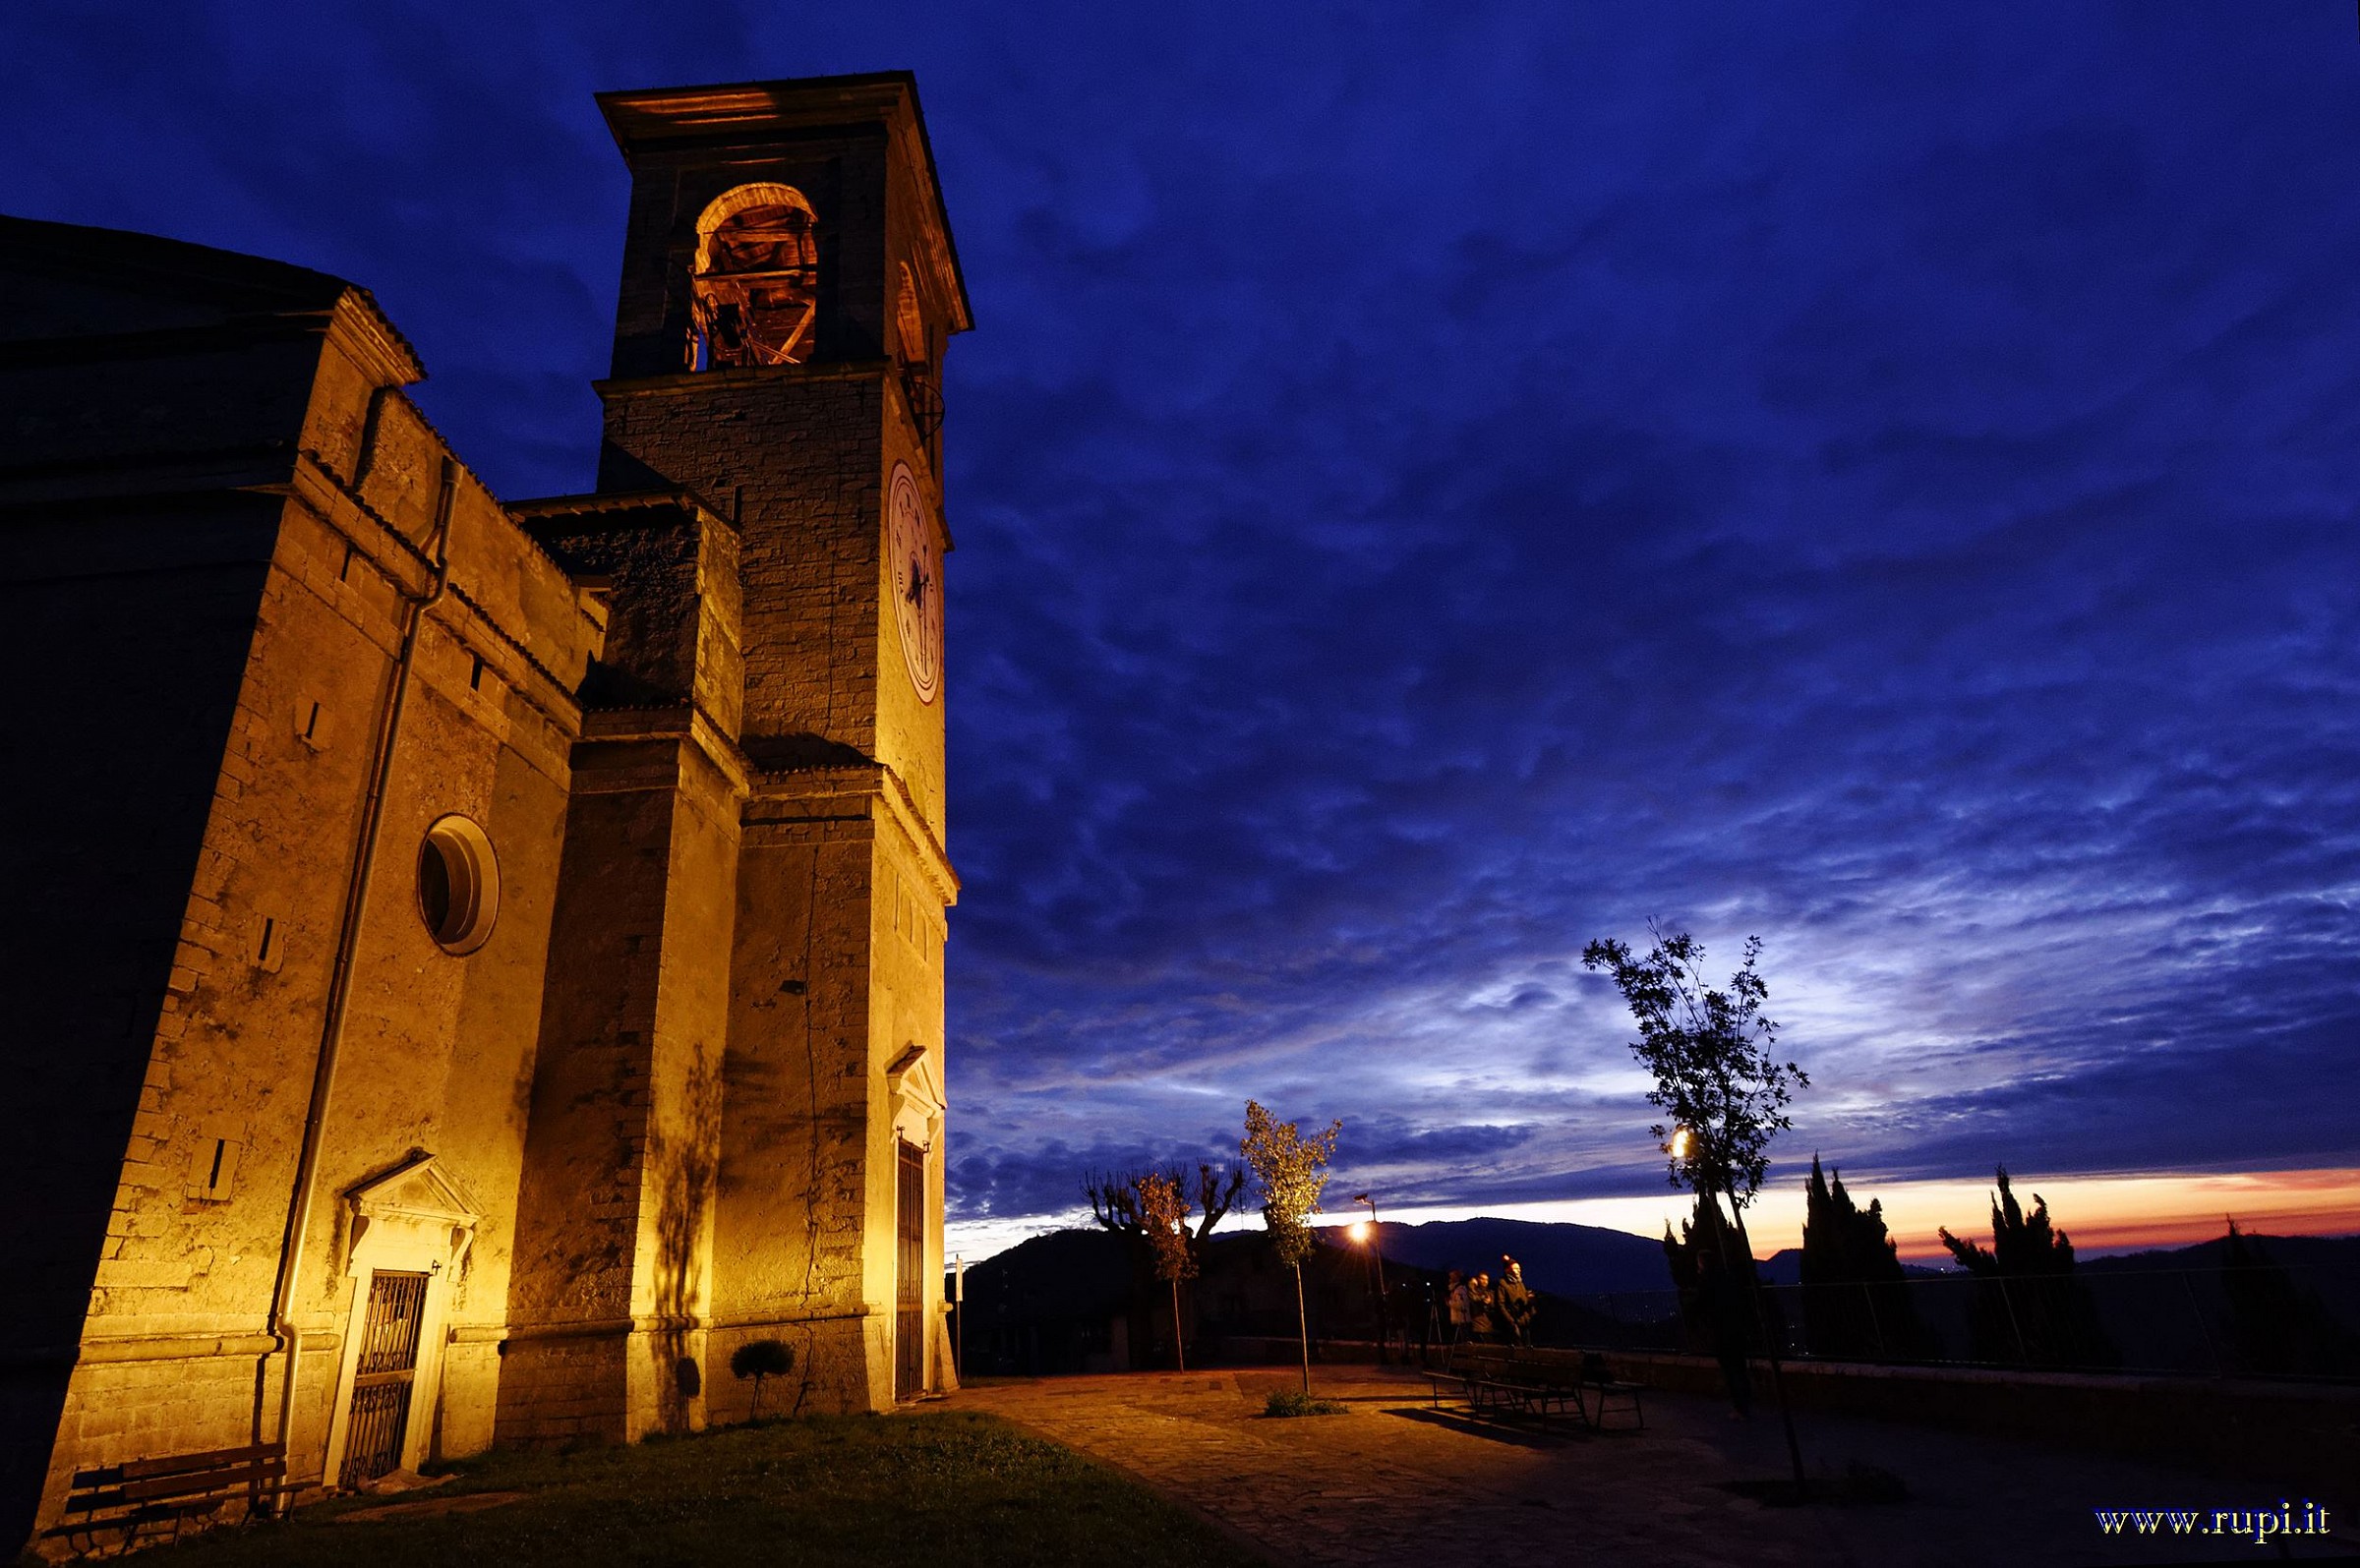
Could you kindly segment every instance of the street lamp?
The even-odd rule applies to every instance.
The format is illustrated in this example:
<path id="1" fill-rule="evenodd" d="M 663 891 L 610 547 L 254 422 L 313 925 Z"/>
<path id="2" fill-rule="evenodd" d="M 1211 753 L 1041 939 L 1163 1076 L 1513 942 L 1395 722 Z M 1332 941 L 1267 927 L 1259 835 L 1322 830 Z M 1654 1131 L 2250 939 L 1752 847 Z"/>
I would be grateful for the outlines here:
<path id="1" fill-rule="evenodd" d="M 1377 1287 L 1380 1365 L 1387 1365 L 1389 1356 L 1389 1322 L 1377 1205 L 1372 1195 L 1365 1191 L 1353 1195 L 1352 1202 L 1368 1205 L 1369 1219 L 1352 1226 L 1354 1239 L 1369 1244 L 1376 1270 Z"/>

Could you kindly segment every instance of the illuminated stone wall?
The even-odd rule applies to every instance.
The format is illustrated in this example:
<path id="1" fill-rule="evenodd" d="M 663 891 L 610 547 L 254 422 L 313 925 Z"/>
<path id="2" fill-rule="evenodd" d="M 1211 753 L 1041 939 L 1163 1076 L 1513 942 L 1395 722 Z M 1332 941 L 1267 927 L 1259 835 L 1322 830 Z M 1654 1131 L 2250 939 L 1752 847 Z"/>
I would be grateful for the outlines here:
<path id="1" fill-rule="evenodd" d="M 723 92 L 635 96 L 608 105 L 635 178 L 613 379 L 600 385 L 607 412 L 601 490 L 684 485 L 738 525 L 743 596 L 743 752 L 749 768 L 737 900 L 715 1204 L 707 1408 L 717 1421 L 742 1418 L 752 1394 L 722 1371 L 738 1344 L 775 1337 L 796 1350 L 797 1372 L 764 1398 L 825 1409 L 880 1409 L 894 1398 L 896 1111 L 932 1099 L 932 1115 L 904 1116 L 902 1129 L 930 1149 L 923 1332 L 929 1385 L 947 1378 L 940 1326 L 942 945 L 955 885 L 943 847 L 943 700 L 920 701 L 903 665 L 883 551 L 887 479 L 898 461 L 922 475 L 929 514 L 940 518 L 936 455 L 921 442 L 883 334 L 907 258 L 937 293 L 919 306 L 933 323 L 930 375 L 958 309 L 908 98 L 886 86 L 785 106 L 766 124 Z M 679 374 L 671 344 L 686 329 L 695 223 L 708 204 L 752 180 L 791 186 L 811 202 L 825 257 L 818 352 L 804 365 Z M 714 116 L 732 126 L 728 143 L 697 133 Z"/>
<path id="2" fill-rule="evenodd" d="M 957 887 L 945 850 L 944 700 L 922 700 L 905 668 L 885 542 L 889 475 L 906 462 L 939 530 L 939 437 L 913 417 L 966 313 L 907 79 L 871 77 L 761 89 L 610 97 L 636 181 L 597 494 L 503 506 L 454 457 L 401 390 L 424 372 L 366 293 L 319 273 L 160 240 L 54 225 L 0 225 L 0 280 L 37 308 L 0 319 L 0 338 L 44 332 L 64 344 L 0 362 L 0 493 L 7 648 L 41 686 L 29 712 L 59 764 L 9 778 L 7 980 L 37 1044 L 0 1122 L 36 1190 L 0 1319 L 15 1355 L 0 1370 L 0 1532 L 18 1540 L 58 1516 L 76 1469 L 274 1438 L 289 1358 L 271 1316 L 323 1039 L 341 1039 L 287 1312 L 301 1339 L 288 1466 L 300 1483 L 350 1481 L 357 1344 L 375 1276 L 425 1276 L 414 1410 L 387 1461 L 404 1467 L 507 1440 L 629 1439 L 750 1415 L 729 1356 L 754 1338 L 792 1344 L 797 1370 L 764 1389 L 768 1409 L 882 1409 L 896 1398 L 897 1140 L 927 1149 L 918 1334 L 927 1388 L 951 1376 L 941 1309 L 943 942 Z M 820 226 L 819 315 L 805 364 L 678 373 L 697 213 L 735 181 L 795 183 Z M 451 917 L 419 868 L 433 828 L 436 842 L 482 843 L 499 876 L 496 918 Z M 364 898 L 351 903 L 378 778 L 384 783 Z M 736 126 L 734 146 L 699 128 L 709 110 Z"/>
<path id="3" fill-rule="evenodd" d="M 468 1198 L 473 1222 L 441 1259 L 414 1451 L 468 1452 L 490 1441 L 524 1124 L 580 678 L 600 634 L 593 608 L 450 455 L 398 389 L 416 366 L 363 296 L 324 279 L 304 354 L 224 360 L 179 390 L 202 425 L 227 406 L 269 410 L 279 424 L 234 433 L 276 455 L 275 494 L 264 510 L 245 494 L 211 506 L 237 527 L 204 542 L 220 563 L 157 536 L 146 500 L 83 497 L 72 542 L 88 556 L 150 581 L 114 606 L 107 572 L 40 585 L 43 613 L 117 625 L 135 690 L 180 684 L 199 715 L 219 655 L 234 649 L 234 695 L 206 738 L 163 726 L 116 741 L 163 753 L 124 779 L 126 818 L 180 807 L 148 793 L 184 789 L 203 804 L 203 830 L 175 855 L 159 842 L 148 875 L 179 881 L 175 931 L 146 971 L 105 978 L 120 1013 L 146 1014 L 146 1035 L 116 1106 L 93 1078 L 14 1109 L 59 1120 L 83 1157 L 111 1147 L 111 1198 L 51 1249 L 88 1257 L 62 1356 L 63 1398 L 44 1431 L 35 1402 L 11 1397 L 8 1438 L 18 1454 L 39 1454 L 39 1518 L 54 1517 L 77 1468 L 273 1436 L 283 1368 L 270 1309 L 374 761 L 405 621 L 421 616 L 400 726 L 392 744 L 371 884 L 354 942 L 340 1067 L 322 1131 L 315 1202 L 289 1313 L 305 1339 L 290 1464 L 299 1478 L 325 1466 L 356 1291 L 366 1288 L 355 1191 L 429 1156 Z M 418 909 L 416 867 L 427 825 L 454 811 L 481 825 L 497 852 L 502 898 L 487 941 L 463 958 L 440 950 Z M 93 732 L 141 716 L 98 690 L 84 711 Z M 200 449 L 162 483 L 219 482 L 218 460 Z M 61 962 L 38 983 L 69 998 L 94 978 Z M 437 536 L 446 515 L 450 585 L 431 606 Z M 154 474 L 130 467 L 92 473 L 92 489 Z M 120 891 L 97 881 L 76 894 L 103 905 Z M 249 329 L 286 337 L 283 309 Z M 251 578 L 225 568 L 241 550 L 255 559 Z M 11 857 L 36 855 L 38 841 L 12 838 Z M 218 329 L 233 334 L 250 319 L 230 308 Z M 174 784 L 193 760 L 207 779 Z"/>

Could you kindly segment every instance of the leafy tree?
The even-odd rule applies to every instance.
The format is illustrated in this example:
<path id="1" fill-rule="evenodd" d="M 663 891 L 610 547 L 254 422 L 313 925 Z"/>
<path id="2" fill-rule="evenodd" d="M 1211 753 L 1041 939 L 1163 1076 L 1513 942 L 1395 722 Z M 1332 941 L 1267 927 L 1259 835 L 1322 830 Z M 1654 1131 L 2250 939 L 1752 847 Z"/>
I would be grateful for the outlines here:
<path id="1" fill-rule="evenodd" d="M 1728 1271 L 1752 1304 L 1749 1315 L 1767 1350 L 1798 1498 L 1807 1491 L 1804 1468 L 1784 1389 L 1777 1339 L 1759 1286 L 1742 1211 L 1766 1176 L 1770 1140 L 1793 1126 L 1786 1109 L 1796 1088 L 1808 1087 L 1808 1075 L 1792 1060 L 1781 1062 L 1774 1053 L 1780 1026 L 1765 1013 L 1769 988 L 1756 967 L 1763 941 L 1756 935 L 1746 938 L 1743 961 L 1724 989 L 1709 985 L 1702 974 L 1705 948 L 1685 932 L 1668 936 L 1650 919 L 1651 949 L 1641 957 L 1616 938 L 1593 940 L 1582 950 L 1584 968 L 1609 971 L 1640 1033 L 1629 1049 L 1654 1079 L 1646 1097 L 1668 1119 L 1649 1128 L 1667 1157 L 1671 1185 L 1728 1197 L 1738 1256 L 1721 1255 Z"/>
<path id="2" fill-rule="evenodd" d="M 1189 1202 L 1179 1187 L 1169 1176 L 1151 1172 L 1136 1179 L 1136 1204 L 1154 1262 L 1154 1273 L 1168 1284 L 1171 1295 L 1175 1355 L 1178 1370 L 1185 1372 L 1184 1328 L 1180 1308 L 1179 1281 L 1197 1274 L 1197 1261 L 1192 1252 L 1188 1228 Z"/>
<path id="3" fill-rule="evenodd" d="M 794 1350 L 777 1339 L 757 1339 L 740 1344 L 732 1354 L 730 1365 L 733 1374 L 740 1380 L 751 1379 L 755 1385 L 750 1416 L 758 1418 L 763 1383 L 769 1376 L 785 1376 L 793 1370 Z"/>
<path id="4" fill-rule="evenodd" d="M 1840 1358 L 1915 1356 L 1924 1351 L 1925 1339 L 1894 1243 L 1887 1231 L 1879 1199 L 1858 1209 L 1837 1171 L 1830 1180 L 1814 1153 L 1809 1179 L 1800 1264 L 1806 1342 L 1813 1355 Z"/>
<path id="5" fill-rule="evenodd" d="M 2242 1233 L 2230 1218 L 2225 1240 L 2221 1281 L 2229 1306 L 2229 1330 L 2240 1365 L 2249 1372 L 2272 1374 L 2348 1375 L 2360 1369 L 2360 1339 L 2330 1313 L 2317 1294 L 2300 1286 L 2283 1267 L 2271 1258 L 2258 1240 Z"/>
<path id="6" fill-rule="evenodd" d="M 1768 1168 L 1770 1139 L 1793 1125 L 1786 1110 L 1794 1088 L 1808 1087 L 1808 1077 L 1794 1061 L 1779 1062 L 1773 1052 L 1780 1026 L 1765 1014 L 1768 986 L 1756 970 L 1761 938 L 1746 939 L 1743 963 L 1724 989 L 1707 986 L 1700 971 L 1705 949 L 1685 932 L 1668 937 L 1650 920 L 1651 950 L 1642 958 L 1614 938 L 1591 941 L 1582 952 L 1585 968 L 1608 970 L 1633 1016 L 1640 1037 L 1629 1048 L 1655 1080 L 1646 1097 L 1669 1119 L 1649 1129 L 1667 1154 L 1671 1185 L 1726 1193 L 1739 1210 L 1756 1194 Z"/>
<path id="7" fill-rule="evenodd" d="M 2013 1194 L 2005 1166 L 1998 1167 L 1991 1215 L 1993 1240 L 1989 1249 L 1940 1229 L 1939 1237 L 1956 1261 L 1979 1281 L 1970 1326 L 1976 1359 L 2029 1365 L 2110 1366 L 2119 1357 L 2098 1322 L 2094 1302 L 2075 1273 L 2076 1259 L 2068 1234 L 2053 1226 L 2043 1198 L 2036 1191 L 2035 1209 L 2028 1217 Z"/>
<path id="8" fill-rule="evenodd" d="M 1307 1312 L 1304 1304 L 1301 1265 L 1317 1245 L 1307 1219 L 1320 1211 L 1320 1201 L 1341 1123 L 1335 1121 L 1325 1132 L 1305 1136 L 1296 1123 L 1278 1123 L 1263 1106 L 1251 1100 L 1247 1103 L 1245 1132 L 1239 1148 L 1252 1174 L 1264 1218 L 1279 1260 L 1293 1270 L 1297 1289 L 1304 1392 L 1310 1389 Z"/>

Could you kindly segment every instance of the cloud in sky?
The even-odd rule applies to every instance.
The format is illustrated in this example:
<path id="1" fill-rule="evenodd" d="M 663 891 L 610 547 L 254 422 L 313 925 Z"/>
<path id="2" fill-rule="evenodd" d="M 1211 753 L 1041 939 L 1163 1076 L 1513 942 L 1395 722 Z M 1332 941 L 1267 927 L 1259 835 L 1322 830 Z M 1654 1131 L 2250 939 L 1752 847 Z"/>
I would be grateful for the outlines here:
<path id="1" fill-rule="evenodd" d="M 2360 561 L 2350 523 L 2360 487 L 2360 48 L 2347 7 L 2093 6 L 2000 18 L 1801 3 L 1697 15 L 1622 6 L 1265 8 L 665 6 L 16 8 L 0 207 L 283 256 L 370 283 L 426 353 L 428 409 L 504 494 L 587 484 L 620 235 L 623 176 L 587 95 L 593 88 L 914 66 L 980 323 L 950 365 L 952 849 L 967 884 L 950 950 L 955 1210 L 974 1220 L 1067 1206 L 1087 1166 L 1231 1144 L 1244 1098 L 1345 1128 L 1342 1178 L 1422 1205 L 1475 1206 L 1651 1191 L 1661 1179 L 1613 993 L 1575 959 L 1582 941 L 1664 915 L 1729 958 L 1757 930 L 1789 1043 L 1814 1074 L 1786 1150 L 1899 1180 L 1977 1178 L 1999 1160 L 2060 1172 L 2359 1165 Z"/>

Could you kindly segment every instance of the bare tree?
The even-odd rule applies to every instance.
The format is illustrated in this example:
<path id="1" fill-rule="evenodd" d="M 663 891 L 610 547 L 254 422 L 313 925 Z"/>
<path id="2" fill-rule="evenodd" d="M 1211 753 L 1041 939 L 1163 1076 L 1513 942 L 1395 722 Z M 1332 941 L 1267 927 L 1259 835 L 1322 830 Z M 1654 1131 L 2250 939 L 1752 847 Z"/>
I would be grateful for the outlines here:
<path id="1" fill-rule="evenodd" d="M 1151 1175 L 1168 1183 L 1177 1194 L 1188 1194 L 1191 1186 L 1185 1164 L 1175 1163 L 1160 1168 L 1141 1167 L 1123 1171 L 1093 1171 L 1086 1175 L 1082 1185 L 1096 1223 L 1107 1230 L 1143 1237 L 1149 1229 L 1140 1207 L 1139 1184 Z M 1190 1233 L 1192 1241 L 1202 1242 L 1236 1206 L 1244 1192 L 1246 1171 L 1233 1163 L 1198 1162 L 1193 1202 L 1199 1217 Z"/>
<path id="2" fill-rule="evenodd" d="M 1132 1279 L 1126 1316 L 1133 1341 L 1145 1346 L 1151 1337 L 1152 1280 L 1165 1279 L 1141 1201 L 1142 1185 L 1151 1180 L 1166 1184 L 1181 1202 L 1183 1217 L 1177 1235 L 1190 1253 L 1187 1277 L 1195 1276 L 1197 1255 L 1211 1229 L 1234 1210 L 1244 1193 L 1246 1172 L 1231 1162 L 1198 1161 L 1194 1183 L 1197 1216 L 1193 1228 L 1186 1224 L 1187 1197 L 1192 1185 L 1187 1164 L 1176 1161 L 1158 1167 L 1143 1165 L 1121 1170 L 1094 1170 L 1086 1174 L 1081 1184 L 1096 1225 L 1127 1238 Z M 1184 1337 L 1175 1307 L 1175 1338 Z"/>

